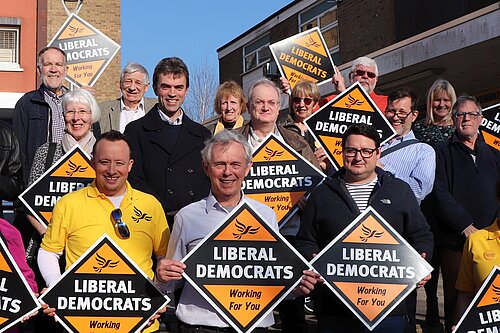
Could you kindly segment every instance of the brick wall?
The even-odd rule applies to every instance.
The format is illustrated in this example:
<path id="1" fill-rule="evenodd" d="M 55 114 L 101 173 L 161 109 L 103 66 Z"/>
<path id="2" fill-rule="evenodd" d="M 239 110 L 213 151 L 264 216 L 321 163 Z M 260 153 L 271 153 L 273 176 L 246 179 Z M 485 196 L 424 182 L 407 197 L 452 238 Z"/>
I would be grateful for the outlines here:
<path id="1" fill-rule="evenodd" d="M 237 82 L 242 85 L 241 75 L 243 68 L 243 49 L 240 47 L 219 60 L 219 79 L 220 83 L 230 80 L 233 80 Z"/>
<path id="2" fill-rule="evenodd" d="M 298 14 L 296 14 L 282 22 L 277 25 L 271 29 L 270 36 L 271 44 L 287 38 L 296 34 L 299 32 L 298 27 Z"/>
<path id="3" fill-rule="evenodd" d="M 121 11 L 120 0 L 85 0 L 81 9 L 78 15 L 117 43 L 121 43 Z M 94 86 L 96 93 L 96 98 L 100 101 L 115 99 L 120 96 L 119 85 L 119 77 L 121 69 L 121 52 L 119 51 L 99 78 Z M 47 0 L 47 41 L 49 42 L 65 21 L 67 19 L 67 15 L 60 0 Z M 68 7 L 71 11 L 74 7 L 74 3 L 67 3 Z"/>
<path id="4" fill-rule="evenodd" d="M 394 13 L 394 0 L 346 0 L 338 5 L 338 15 L 340 50 L 340 57 L 344 63 L 382 48 L 390 45 L 396 42 L 395 22 Z"/>

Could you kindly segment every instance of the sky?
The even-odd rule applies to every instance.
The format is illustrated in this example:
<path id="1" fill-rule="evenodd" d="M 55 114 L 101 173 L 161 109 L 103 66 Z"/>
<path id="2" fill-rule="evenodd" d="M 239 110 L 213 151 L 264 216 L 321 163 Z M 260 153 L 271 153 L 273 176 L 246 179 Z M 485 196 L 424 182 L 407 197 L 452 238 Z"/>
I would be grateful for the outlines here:
<path id="1" fill-rule="evenodd" d="M 255 0 L 251 1 L 229 0 L 200 1 L 194 0 L 172 1 L 168 0 L 121 0 L 122 37 L 121 50 L 122 67 L 129 62 L 138 62 L 147 68 L 151 76 L 157 62 L 165 57 L 176 56 L 184 60 L 189 69 L 209 62 L 218 67 L 217 49 L 224 45 L 291 2 L 291 0 Z M 147 96 L 154 97 L 153 89 L 149 89 Z"/>

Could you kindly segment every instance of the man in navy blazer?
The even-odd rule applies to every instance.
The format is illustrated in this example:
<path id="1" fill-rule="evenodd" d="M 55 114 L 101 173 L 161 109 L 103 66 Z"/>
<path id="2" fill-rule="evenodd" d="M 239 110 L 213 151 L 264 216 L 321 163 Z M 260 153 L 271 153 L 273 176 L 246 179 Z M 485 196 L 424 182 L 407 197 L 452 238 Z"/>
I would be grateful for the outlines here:
<path id="1" fill-rule="evenodd" d="M 158 103 L 143 117 L 128 124 L 125 130 L 125 134 L 130 140 L 134 162 L 129 179 L 133 187 L 153 195 L 162 203 L 170 227 L 172 227 L 174 217 L 178 210 L 191 203 L 200 200 L 208 195 L 210 187 L 210 183 L 202 168 L 201 151 L 204 146 L 204 142 L 212 135 L 206 128 L 190 119 L 182 109 L 182 105 L 188 92 L 189 84 L 189 73 L 187 67 L 183 61 L 177 57 L 163 58 L 156 66 L 153 75 L 153 89 L 158 98 Z"/>

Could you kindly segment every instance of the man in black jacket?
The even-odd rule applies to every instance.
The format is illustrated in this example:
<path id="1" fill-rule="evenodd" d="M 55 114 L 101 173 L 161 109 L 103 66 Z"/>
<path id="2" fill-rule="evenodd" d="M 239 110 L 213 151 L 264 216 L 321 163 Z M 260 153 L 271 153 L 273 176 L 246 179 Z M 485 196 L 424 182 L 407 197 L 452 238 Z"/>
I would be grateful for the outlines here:
<path id="1" fill-rule="evenodd" d="M 376 166 L 380 153 L 380 137 L 374 128 L 365 124 L 357 124 L 350 127 L 344 134 L 342 142 L 344 166 L 331 178 L 327 178 L 324 183 L 314 190 L 308 200 L 302 216 L 301 227 L 297 236 L 297 248 L 307 259 L 311 259 L 330 243 L 335 238 L 368 206 L 372 207 L 425 258 L 430 258 L 433 246 L 432 234 L 413 193 L 408 184 L 394 177 Z M 366 328 L 351 312 L 326 286 L 321 285 L 315 294 L 315 308 L 317 312 L 319 331 L 340 332 L 365 332 Z M 403 301 L 372 331 L 388 333 L 404 331 L 406 310 Z M 430 277 L 430 275 L 419 283 L 421 287 Z"/>
<path id="2" fill-rule="evenodd" d="M 457 293 L 455 286 L 460 264 L 463 246 L 467 237 L 476 230 L 489 226 L 497 216 L 499 206 L 496 194 L 496 187 L 500 179 L 500 153 L 496 149 L 489 146 L 478 136 L 478 130 L 483 118 L 481 107 L 474 97 L 465 95 L 458 97 L 452 108 L 452 113 L 456 131 L 450 140 L 444 141 L 435 146 L 437 159 L 435 184 L 430 201 L 433 205 L 433 220 L 436 243 L 441 257 L 445 311 L 445 332 L 451 332 Z"/>
<path id="3" fill-rule="evenodd" d="M 56 47 L 46 47 L 39 51 L 37 61 L 37 71 L 41 78 L 42 83 L 38 89 L 25 94 L 16 104 L 13 116 L 13 126 L 18 136 L 21 150 L 24 175 L 26 182 L 30 171 L 36 149 L 43 144 L 47 142 L 60 142 L 64 132 L 64 122 L 61 102 L 63 95 L 69 90 L 63 84 L 65 79 L 67 67 L 65 52 Z"/>
<path id="4" fill-rule="evenodd" d="M 12 201 L 16 200 L 18 196 L 23 190 L 23 185 L 21 157 L 18 139 L 16 134 L 12 128 L 7 124 L 3 122 L 0 122 L 0 200 Z M 0 217 L 3 217 L 3 212 L 0 208 Z"/>
<path id="5" fill-rule="evenodd" d="M 129 180 L 133 187 L 153 195 L 160 201 L 165 211 L 170 228 L 172 228 L 174 217 L 178 210 L 191 203 L 200 200 L 208 195 L 211 184 L 202 167 L 201 151 L 204 146 L 204 141 L 211 136 L 209 130 L 189 118 L 181 108 L 188 91 L 189 85 L 189 73 L 186 65 L 181 59 L 174 57 L 162 59 L 155 68 L 153 78 L 153 89 L 158 98 L 158 103 L 143 117 L 128 124 L 125 130 L 125 135 L 129 138 L 134 162 L 130 175 Z"/>

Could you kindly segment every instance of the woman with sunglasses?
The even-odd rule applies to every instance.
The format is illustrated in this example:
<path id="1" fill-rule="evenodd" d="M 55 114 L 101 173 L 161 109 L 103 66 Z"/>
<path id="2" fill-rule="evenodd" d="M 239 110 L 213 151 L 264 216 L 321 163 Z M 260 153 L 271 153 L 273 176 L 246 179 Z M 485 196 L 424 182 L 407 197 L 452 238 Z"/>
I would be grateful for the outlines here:
<path id="1" fill-rule="evenodd" d="M 28 182 L 29 185 L 36 181 L 46 170 L 55 163 L 68 151 L 77 144 L 86 152 L 90 155 L 96 139 L 92 130 L 93 124 L 97 123 L 100 119 L 101 112 L 96 100 L 92 94 L 88 90 L 82 89 L 76 89 L 65 94 L 62 100 L 62 104 L 65 126 L 64 135 L 61 143 L 45 143 L 36 150 L 35 155 Z M 32 216 L 28 214 L 28 220 L 40 236 L 45 232 L 45 228 Z M 30 244 L 30 247 L 34 244 Z"/>
<path id="2" fill-rule="evenodd" d="M 236 82 L 231 80 L 221 84 L 218 88 L 214 102 L 214 108 L 216 113 L 221 116 L 213 128 L 209 128 L 214 135 L 226 129 L 233 129 L 241 127 L 243 125 L 244 121 L 242 114 L 246 111 L 247 100 L 240 85 Z"/>
<path id="3" fill-rule="evenodd" d="M 329 166 L 328 160 L 325 152 L 318 142 L 315 141 L 312 135 L 308 132 L 307 127 L 304 122 L 313 112 L 317 107 L 321 96 L 318 88 L 316 84 L 312 82 L 303 80 L 297 83 L 292 90 L 290 100 L 290 114 L 284 126 L 297 132 L 302 135 L 314 152 L 322 169 L 326 170 Z"/>

